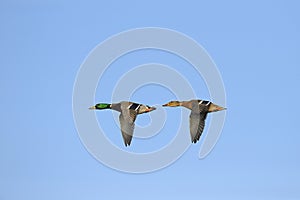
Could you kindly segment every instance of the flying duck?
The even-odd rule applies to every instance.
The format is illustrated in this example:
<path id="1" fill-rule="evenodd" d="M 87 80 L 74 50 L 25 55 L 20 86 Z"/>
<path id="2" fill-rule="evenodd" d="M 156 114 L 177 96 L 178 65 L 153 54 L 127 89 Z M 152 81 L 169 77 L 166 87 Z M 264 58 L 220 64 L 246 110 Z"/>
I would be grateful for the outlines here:
<path id="1" fill-rule="evenodd" d="M 205 121 L 207 114 L 207 113 L 221 111 L 227 109 L 222 107 L 212 103 L 212 102 L 204 100 L 192 100 L 188 101 L 171 101 L 161 106 L 175 107 L 182 106 L 186 108 L 191 110 L 190 119 L 190 131 L 191 139 L 192 143 L 196 143 L 199 140 L 202 133 L 205 125 Z"/>
<path id="2" fill-rule="evenodd" d="M 103 110 L 104 109 L 111 109 L 120 112 L 119 119 L 121 127 L 122 136 L 124 141 L 125 146 L 130 146 L 133 134 L 135 124 L 134 123 L 138 114 L 146 113 L 152 111 L 156 109 L 155 107 L 149 107 L 151 106 L 125 101 L 121 101 L 123 102 L 109 104 L 105 103 L 99 103 L 94 106 L 90 107 L 89 109 Z"/>

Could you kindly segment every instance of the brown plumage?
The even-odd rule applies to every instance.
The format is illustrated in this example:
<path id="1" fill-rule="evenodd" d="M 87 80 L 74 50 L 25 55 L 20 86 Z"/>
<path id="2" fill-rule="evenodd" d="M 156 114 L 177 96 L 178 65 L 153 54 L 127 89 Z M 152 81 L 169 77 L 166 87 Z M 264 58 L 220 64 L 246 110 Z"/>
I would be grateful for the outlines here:
<path id="1" fill-rule="evenodd" d="M 162 106 L 175 107 L 181 106 L 191 110 L 190 119 L 190 131 L 191 139 L 192 143 L 196 143 L 199 140 L 204 128 L 205 124 L 205 120 L 207 116 L 208 113 L 213 112 L 221 111 L 227 109 L 222 107 L 212 103 L 213 102 L 202 100 L 192 100 L 188 101 L 170 101 Z"/>

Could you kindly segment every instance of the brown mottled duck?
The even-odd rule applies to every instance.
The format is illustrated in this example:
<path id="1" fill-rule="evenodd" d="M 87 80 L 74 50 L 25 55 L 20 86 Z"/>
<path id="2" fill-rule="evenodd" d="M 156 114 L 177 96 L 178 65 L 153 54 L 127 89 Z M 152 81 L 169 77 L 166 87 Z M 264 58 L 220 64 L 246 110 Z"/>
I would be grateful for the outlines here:
<path id="1" fill-rule="evenodd" d="M 221 111 L 227 109 L 222 107 L 212 103 L 213 102 L 202 100 L 192 100 L 188 101 L 170 101 L 162 106 L 175 107 L 181 106 L 191 110 L 190 119 L 190 131 L 191 139 L 192 143 L 196 143 L 199 140 L 204 128 L 205 124 L 205 120 L 207 116 L 208 113 L 213 112 Z"/>

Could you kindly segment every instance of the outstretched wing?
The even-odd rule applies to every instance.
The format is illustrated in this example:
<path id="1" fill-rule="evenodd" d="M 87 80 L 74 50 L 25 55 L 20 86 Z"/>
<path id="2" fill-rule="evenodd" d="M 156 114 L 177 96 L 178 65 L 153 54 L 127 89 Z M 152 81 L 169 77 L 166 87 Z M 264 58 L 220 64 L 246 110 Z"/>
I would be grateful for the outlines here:
<path id="1" fill-rule="evenodd" d="M 125 110 L 123 110 L 119 116 L 119 119 L 121 127 L 122 136 L 124 141 L 125 146 L 130 146 L 131 141 L 132 139 L 134 128 L 134 123 L 136 119 L 137 113 L 135 110 L 127 109 Z"/>
<path id="2" fill-rule="evenodd" d="M 205 125 L 205 121 L 207 114 L 207 112 L 194 112 L 192 111 L 190 115 L 190 131 L 191 139 L 192 143 L 197 143 L 195 142 L 199 141 L 201 135 L 203 131 Z"/>

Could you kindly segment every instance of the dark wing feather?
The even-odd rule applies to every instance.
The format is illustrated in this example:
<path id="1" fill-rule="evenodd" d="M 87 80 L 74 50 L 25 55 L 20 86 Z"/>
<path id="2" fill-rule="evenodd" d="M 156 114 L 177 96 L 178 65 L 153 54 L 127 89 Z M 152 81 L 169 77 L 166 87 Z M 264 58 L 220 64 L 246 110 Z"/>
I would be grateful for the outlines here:
<path id="1" fill-rule="evenodd" d="M 123 110 L 119 116 L 119 119 L 121 127 L 122 136 L 124 141 L 125 146 L 130 146 L 131 141 L 132 139 L 134 128 L 134 123 L 136 119 L 137 113 L 135 110 L 127 109 L 125 110 Z"/>
<path id="2" fill-rule="evenodd" d="M 201 135 L 203 131 L 205 125 L 205 121 L 207 114 L 207 112 L 194 112 L 192 111 L 190 115 L 190 131 L 191 139 L 192 143 L 197 143 L 195 142 L 199 141 Z"/>

